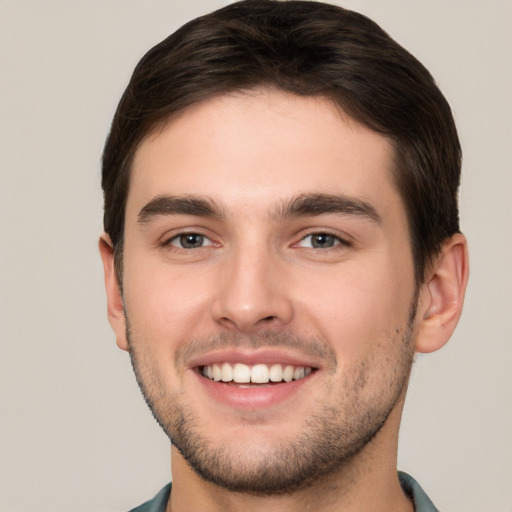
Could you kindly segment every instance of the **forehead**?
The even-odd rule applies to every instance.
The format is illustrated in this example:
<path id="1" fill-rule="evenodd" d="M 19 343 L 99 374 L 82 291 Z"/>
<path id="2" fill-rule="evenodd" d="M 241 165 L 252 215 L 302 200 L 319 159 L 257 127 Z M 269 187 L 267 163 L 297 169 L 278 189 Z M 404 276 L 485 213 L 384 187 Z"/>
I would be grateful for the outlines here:
<path id="1" fill-rule="evenodd" d="M 136 210 L 155 197 L 164 194 L 181 195 L 185 194 L 204 195 L 237 212 L 265 209 L 278 201 L 306 193 L 344 194 L 385 206 L 386 202 L 396 202 L 398 195 L 392 182 L 393 150 L 391 143 L 384 137 L 354 121 L 329 99 L 322 97 L 302 97 L 272 89 L 262 89 L 217 97 L 191 107 L 142 142 L 135 155 L 130 182 L 127 211 Z"/>

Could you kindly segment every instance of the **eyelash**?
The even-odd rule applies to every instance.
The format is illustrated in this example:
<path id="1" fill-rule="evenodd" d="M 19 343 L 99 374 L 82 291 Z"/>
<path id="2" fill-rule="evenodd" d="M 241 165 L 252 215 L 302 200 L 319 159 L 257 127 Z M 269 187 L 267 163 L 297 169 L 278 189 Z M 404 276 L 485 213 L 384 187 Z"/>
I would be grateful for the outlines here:
<path id="1" fill-rule="evenodd" d="M 300 245 L 308 239 L 311 239 L 311 245 L 304 248 L 320 251 L 323 250 L 340 248 L 351 247 L 351 243 L 337 235 L 324 231 L 316 231 L 308 234 L 304 236 L 296 243 L 291 246 L 293 247 L 305 247 Z M 190 232 L 180 233 L 170 238 L 163 243 L 163 246 L 172 246 L 187 251 L 212 246 L 219 246 L 219 244 L 215 244 L 209 237 L 201 233 L 192 231 Z M 325 247 L 314 247 L 313 237 L 323 237 L 332 240 L 332 244 Z M 200 241 L 201 245 L 190 247 L 184 247 L 185 243 L 186 237 L 195 237 L 201 239 Z M 206 245 L 203 243 L 207 241 Z M 193 241 L 191 241 L 193 246 Z"/>
<path id="2" fill-rule="evenodd" d="M 301 246 L 299 245 L 309 238 L 313 240 L 313 237 L 324 237 L 332 239 L 333 243 L 327 247 L 316 247 L 312 246 L 307 248 L 320 251 L 329 249 L 344 248 L 351 247 L 352 245 L 350 242 L 343 238 L 327 231 L 316 231 L 308 234 L 302 237 L 298 243 L 294 244 L 294 247 Z M 312 240 L 312 245 L 314 243 Z"/>
<path id="3" fill-rule="evenodd" d="M 192 250 L 215 245 L 208 236 L 198 232 L 184 232 L 176 235 L 170 238 L 163 243 L 164 246 L 172 246 L 184 250 Z M 201 238 L 202 242 L 207 241 L 209 242 L 205 245 L 200 245 L 197 247 L 184 247 L 183 244 L 184 240 L 188 237 L 192 237 Z M 173 243 L 174 242 L 178 242 L 180 245 Z"/>

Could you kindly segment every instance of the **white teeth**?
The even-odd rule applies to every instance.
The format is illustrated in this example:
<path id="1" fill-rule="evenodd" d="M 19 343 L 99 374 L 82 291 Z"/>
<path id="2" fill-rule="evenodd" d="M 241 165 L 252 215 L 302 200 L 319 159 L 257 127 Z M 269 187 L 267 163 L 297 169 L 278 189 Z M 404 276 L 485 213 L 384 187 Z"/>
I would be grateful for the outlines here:
<path id="1" fill-rule="evenodd" d="M 246 364 L 236 363 L 233 368 L 233 378 L 234 382 L 239 383 L 247 383 L 251 382 L 251 370 Z"/>
<path id="2" fill-rule="evenodd" d="M 283 370 L 281 365 L 279 364 L 275 364 L 270 367 L 269 372 L 269 380 L 272 382 L 279 382 L 283 380 Z"/>
<path id="3" fill-rule="evenodd" d="M 220 381 L 222 376 L 222 374 L 221 367 L 217 364 L 213 364 L 213 380 L 216 381 Z"/>
<path id="4" fill-rule="evenodd" d="M 299 367 L 295 368 L 293 376 L 294 380 L 298 380 L 304 377 L 304 368 L 302 367 Z"/>
<path id="5" fill-rule="evenodd" d="M 202 368 L 202 375 L 213 381 L 232 382 L 240 384 L 246 384 L 250 383 L 259 384 L 266 384 L 270 382 L 290 382 L 293 380 L 299 380 L 309 375 L 312 371 L 311 367 L 298 366 L 275 364 L 268 366 L 265 364 L 257 364 L 251 367 L 241 363 L 232 364 L 226 362 L 207 365 Z M 244 388 L 250 386 L 240 386 Z"/>
<path id="6" fill-rule="evenodd" d="M 289 366 L 286 366 L 283 372 L 283 379 L 285 382 L 289 382 L 293 380 L 294 372 L 294 368 L 295 367 L 287 365 Z"/>
<path id="7" fill-rule="evenodd" d="M 232 366 L 228 363 L 223 363 L 221 369 L 221 380 L 224 382 L 229 382 L 233 380 L 233 370 Z"/>
<path id="8" fill-rule="evenodd" d="M 267 366 L 263 364 L 258 364 L 253 366 L 251 370 L 251 383 L 269 383 L 269 370 Z"/>

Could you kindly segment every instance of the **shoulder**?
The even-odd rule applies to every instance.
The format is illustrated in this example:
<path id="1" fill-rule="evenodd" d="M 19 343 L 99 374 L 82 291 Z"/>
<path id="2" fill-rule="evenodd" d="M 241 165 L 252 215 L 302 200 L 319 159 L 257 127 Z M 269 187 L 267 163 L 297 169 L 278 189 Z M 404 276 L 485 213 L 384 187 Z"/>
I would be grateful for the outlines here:
<path id="1" fill-rule="evenodd" d="M 414 502 L 415 512 L 439 512 L 425 492 L 414 478 L 403 472 L 398 472 L 400 483 L 405 494 Z"/>
<path id="2" fill-rule="evenodd" d="M 130 512 L 165 512 L 167 504 L 171 491 L 172 484 L 169 483 L 152 499 L 135 508 L 131 509 Z"/>
<path id="3" fill-rule="evenodd" d="M 415 479 L 406 473 L 400 471 L 398 474 L 402 488 L 408 497 L 413 500 L 415 507 L 415 512 L 439 512 L 430 499 Z M 130 512 L 165 512 L 168 500 L 171 492 L 172 484 L 169 483 L 152 499 L 135 508 L 131 509 Z"/>

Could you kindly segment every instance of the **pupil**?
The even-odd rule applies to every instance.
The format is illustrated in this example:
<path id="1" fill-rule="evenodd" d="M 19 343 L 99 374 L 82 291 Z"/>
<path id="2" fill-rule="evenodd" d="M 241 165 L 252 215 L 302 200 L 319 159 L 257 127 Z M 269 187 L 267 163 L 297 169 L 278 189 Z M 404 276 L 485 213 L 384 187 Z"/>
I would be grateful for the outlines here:
<path id="1" fill-rule="evenodd" d="M 318 248 L 332 247 L 334 243 L 334 239 L 332 235 L 326 234 L 318 234 L 313 236 L 312 243 L 313 247 Z"/>
<path id="2" fill-rule="evenodd" d="M 180 237 L 180 241 L 181 245 L 185 248 L 194 248 L 201 247 L 203 244 L 203 238 L 205 238 L 201 235 L 195 234 L 187 234 Z"/>

